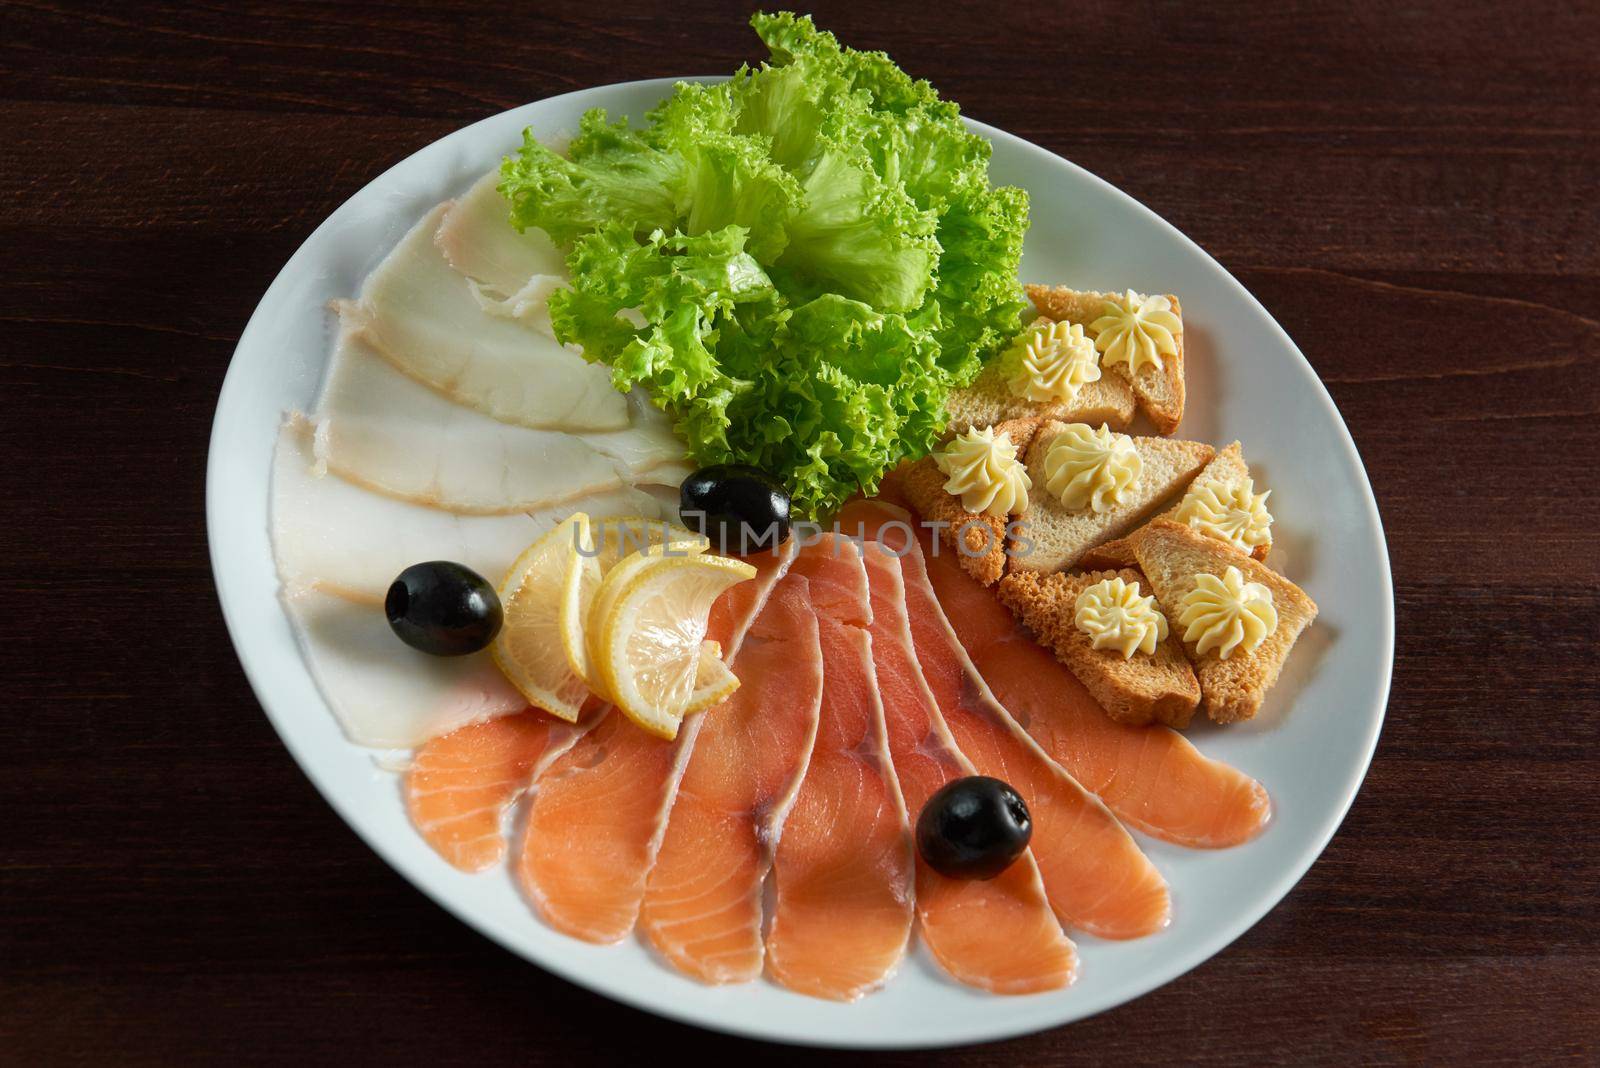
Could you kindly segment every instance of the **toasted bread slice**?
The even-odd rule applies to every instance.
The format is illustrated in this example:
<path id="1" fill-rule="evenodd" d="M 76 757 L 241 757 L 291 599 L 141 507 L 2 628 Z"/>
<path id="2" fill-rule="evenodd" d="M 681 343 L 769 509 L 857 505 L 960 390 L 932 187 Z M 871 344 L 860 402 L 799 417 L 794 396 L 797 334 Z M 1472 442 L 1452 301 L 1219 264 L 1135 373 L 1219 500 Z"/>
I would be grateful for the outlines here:
<path id="1" fill-rule="evenodd" d="M 1177 353 L 1163 358 L 1160 367 L 1145 366 L 1135 375 L 1130 375 L 1126 366 L 1121 364 L 1112 365 L 1107 371 L 1119 375 L 1130 382 L 1139 406 L 1163 436 L 1173 434 L 1181 422 L 1185 403 L 1184 332 L 1180 330 L 1175 337 Z M 1031 284 L 1023 287 L 1035 307 L 1041 314 L 1054 320 L 1075 323 L 1086 327 L 1103 314 L 1107 302 L 1121 304 L 1123 298 L 1120 294 L 1073 290 L 1067 287 Z M 1167 293 L 1173 312 L 1182 320 L 1181 304 L 1176 296 Z"/>
<path id="2" fill-rule="evenodd" d="M 1087 552 L 1078 565 L 1087 569 L 1110 569 L 1137 566 L 1132 543 L 1144 528 L 1140 528 L 1122 538 L 1108 542 Z M 1235 441 L 1216 455 L 1210 463 L 1195 476 L 1192 484 L 1199 484 L 1209 480 L 1217 480 L 1232 484 L 1250 477 L 1249 469 L 1243 458 L 1241 442 Z M 1265 561 L 1271 548 L 1270 539 L 1266 544 L 1254 547 L 1249 555 L 1259 561 Z M 1181 498 L 1158 517 L 1174 519 L 1182 503 Z M 1238 551 L 1236 547 L 1226 542 L 1220 542 L 1229 548 Z"/>
<path id="3" fill-rule="evenodd" d="M 1247 653 L 1237 649 L 1224 661 L 1213 650 L 1199 656 L 1192 643 L 1184 643 L 1200 679 L 1203 706 L 1212 721 L 1227 723 L 1251 719 L 1258 713 L 1268 690 L 1275 682 L 1292 646 L 1317 614 L 1317 606 L 1308 595 L 1288 579 L 1263 564 L 1187 526 L 1167 519 L 1157 519 L 1135 540 L 1134 549 L 1141 569 L 1148 577 L 1172 627 L 1182 637 L 1178 619 L 1184 597 L 1196 587 L 1195 574 L 1204 572 L 1221 577 L 1228 566 L 1238 567 L 1246 581 L 1260 583 L 1271 591 L 1278 622 L 1275 630 L 1254 650 Z"/>
<path id="4" fill-rule="evenodd" d="M 938 469 L 934 457 L 930 455 L 905 468 L 897 478 L 897 490 L 925 522 L 940 524 L 940 539 L 956 552 L 962 568 L 984 585 L 994 585 L 1005 571 L 1007 518 L 967 512 L 959 498 L 943 489 L 948 477 Z M 993 425 L 997 434 L 1006 433 L 1016 446 L 1019 459 L 1025 457 L 1034 435 L 1042 421 L 1037 419 L 1017 419 Z"/>
<path id="5" fill-rule="evenodd" d="M 1016 357 L 1003 352 L 991 359 L 970 386 L 953 391 L 947 404 L 950 419 L 947 434 L 953 436 L 974 426 L 983 427 L 1009 420 L 1031 417 L 1053 418 L 1068 422 L 1104 423 L 1118 430 L 1125 429 L 1135 416 L 1135 400 L 1132 387 L 1124 376 L 1103 372 L 1100 380 L 1082 385 L 1072 403 L 1042 403 L 1015 396 L 1008 383 L 1016 370 Z M 1031 331 L 1051 321 L 1042 315 L 1027 326 Z"/>
<path id="6" fill-rule="evenodd" d="M 1093 649 L 1091 638 L 1075 625 L 1076 598 L 1087 588 L 1103 580 L 1119 577 L 1149 593 L 1149 584 L 1137 570 L 1125 569 L 1084 574 L 1017 572 L 1006 575 L 999 584 L 997 595 L 1041 644 L 1045 645 L 1085 686 L 1114 721 L 1138 725 L 1160 722 L 1179 729 L 1187 726 L 1201 697 L 1200 686 L 1182 644 L 1173 630 L 1151 655 L 1136 653 L 1129 659 L 1113 649 Z"/>
<path id="7" fill-rule="evenodd" d="M 1128 490 L 1123 501 L 1107 512 L 1069 511 L 1046 488 L 1045 457 L 1051 442 L 1067 425 L 1057 420 L 1045 421 L 1033 436 L 1026 461 L 1033 488 L 1029 495 L 1030 507 L 1022 516 L 1007 570 L 1056 571 L 1075 566 L 1088 550 L 1110 539 L 1120 537 L 1144 520 L 1167 496 L 1184 487 L 1214 455 L 1213 447 L 1202 443 L 1154 437 L 1132 437 L 1132 442 L 1143 463 L 1139 478 Z M 1032 545 L 1015 544 L 1024 540 Z"/>

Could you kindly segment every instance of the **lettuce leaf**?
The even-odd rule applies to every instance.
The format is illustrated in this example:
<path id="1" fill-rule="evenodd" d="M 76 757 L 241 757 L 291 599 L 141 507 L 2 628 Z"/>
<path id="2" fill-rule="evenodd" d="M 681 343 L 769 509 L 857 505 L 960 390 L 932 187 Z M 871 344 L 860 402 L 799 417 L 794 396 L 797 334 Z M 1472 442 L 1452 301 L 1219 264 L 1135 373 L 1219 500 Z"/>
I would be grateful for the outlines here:
<path id="1" fill-rule="evenodd" d="M 502 164 L 502 186 L 512 203 L 511 221 L 520 231 L 532 226 L 545 230 L 555 242 L 566 244 L 602 226 L 619 223 L 644 233 L 661 227 L 674 227 L 687 197 L 687 163 L 681 155 L 654 147 L 628 128 L 627 119 L 611 125 L 603 108 L 586 113 L 565 157 L 540 144 L 528 130 L 519 156 Z"/>
<path id="2" fill-rule="evenodd" d="M 591 111 L 564 156 L 526 135 L 521 151 L 503 164 L 501 185 L 517 228 L 538 227 L 569 249 L 570 287 L 550 299 L 556 336 L 609 367 L 618 390 L 642 386 L 673 418 L 695 461 L 756 463 L 786 480 L 800 515 L 824 516 L 857 491 L 872 492 L 889 467 L 926 453 L 943 429 L 949 390 L 967 383 L 1020 323 L 1017 269 L 1029 215 L 1025 193 L 988 184 L 989 144 L 963 127 L 958 108 L 880 53 L 853 51 L 803 18 L 786 13 L 752 18 L 771 60 L 715 86 L 682 84 L 636 128 Z"/>

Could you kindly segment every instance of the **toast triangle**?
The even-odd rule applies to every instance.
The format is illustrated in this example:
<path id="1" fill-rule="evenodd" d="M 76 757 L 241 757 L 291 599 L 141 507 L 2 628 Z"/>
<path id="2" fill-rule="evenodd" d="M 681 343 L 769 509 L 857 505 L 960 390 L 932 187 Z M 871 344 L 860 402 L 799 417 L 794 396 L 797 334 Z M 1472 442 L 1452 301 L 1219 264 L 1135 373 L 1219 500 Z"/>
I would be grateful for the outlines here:
<path id="1" fill-rule="evenodd" d="M 1119 375 L 1130 383 L 1139 407 L 1149 418 L 1161 435 L 1173 434 L 1181 422 L 1186 398 L 1185 376 L 1184 331 L 1180 330 L 1175 337 L 1177 353 L 1163 358 L 1160 367 L 1143 366 L 1137 374 L 1130 375 L 1125 365 L 1119 364 L 1106 368 L 1108 373 Z M 1121 305 L 1124 297 L 1120 294 L 1073 290 L 1069 287 L 1030 284 L 1023 287 L 1037 311 L 1050 319 L 1080 324 L 1086 328 L 1103 314 L 1107 303 Z M 1181 303 L 1175 295 L 1166 294 L 1174 313 L 1182 320 Z"/>
<path id="2" fill-rule="evenodd" d="M 992 585 L 999 580 L 1006 567 L 1007 528 L 1009 519 L 966 511 L 960 499 L 943 489 L 947 478 L 930 454 L 908 467 L 896 478 L 897 490 L 925 522 L 939 524 L 940 541 L 956 553 L 963 569 L 985 586 Z M 996 434 L 1007 434 L 1016 446 L 1019 460 L 1025 457 L 1042 420 L 1029 418 L 1005 421 L 993 425 Z M 1038 482 L 1029 493 L 1030 503 L 1039 489 Z"/>
<path id="3" fill-rule="evenodd" d="M 1116 577 L 1138 584 L 1143 594 L 1152 593 L 1149 582 L 1137 571 L 1125 569 L 1081 574 L 1014 572 L 1002 578 L 996 594 L 1040 643 L 1046 646 L 1084 685 L 1113 720 L 1138 726 L 1159 722 L 1175 728 L 1187 727 L 1201 697 L 1200 685 L 1179 638 L 1169 624 L 1169 633 L 1152 654 L 1135 653 L 1130 659 L 1112 649 L 1094 649 L 1090 637 L 1075 625 L 1077 596 L 1100 581 Z"/>
<path id="4" fill-rule="evenodd" d="M 1254 718 L 1295 642 L 1317 614 L 1317 605 L 1303 590 L 1271 568 L 1187 526 L 1165 519 L 1154 520 L 1134 543 L 1140 568 L 1149 579 L 1174 632 L 1182 636 L 1178 619 L 1183 598 L 1196 587 L 1195 575 L 1207 573 L 1221 577 L 1229 566 L 1237 567 L 1246 581 L 1263 584 L 1271 591 L 1278 622 L 1276 628 L 1253 652 L 1236 651 L 1224 661 L 1213 650 L 1199 656 L 1191 642 L 1184 646 L 1195 666 L 1202 692 L 1201 703 L 1212 720 L 1223 724 Z"/>

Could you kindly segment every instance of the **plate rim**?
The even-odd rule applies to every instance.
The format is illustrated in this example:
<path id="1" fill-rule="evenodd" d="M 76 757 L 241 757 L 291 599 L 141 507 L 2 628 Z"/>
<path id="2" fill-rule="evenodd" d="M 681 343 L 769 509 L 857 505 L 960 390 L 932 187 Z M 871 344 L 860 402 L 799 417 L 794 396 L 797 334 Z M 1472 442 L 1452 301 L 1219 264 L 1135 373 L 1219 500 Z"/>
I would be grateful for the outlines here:
<path id="1" fill-rule="evenodd" d="M 740 1014 L 636 996 L 585 976 L 558 955 L 538 956 L 502 937 L 495 924 L 437 893 L 408 857 L 371 836 L 314 764 L 293 731 L 285 727 L 268 696 L 268 676 L 243 641 L 241 594 L 232 593 L 217 532 L 222 525 L 222 431 L 226 412 L 240 402 L 236 357 L 263 327 L 263 309 L 276 290 L 288 284 L 317 235 L 333 224 L 355 199 L 419 155 L 516 111 L 604 91 L 668 90 L 678 82 L 719 82 L 727 75 L 688 75 L 602 84 L 529 101 L 462 126 L 408 154 L 366 182 L 308 233 L 260 297 L 236 344 L 218 396 L 208 444 L 205 506 L 209 562 L 228 635 L 254 696 L 290 755 L 324 800 L 367 847 L 414 888 L 475 931 L 533 966 L 603 997 L 664 1018 L 722 1033 L 765 1041 L 820 1048 L 898 1050 L 948 1048 L 1014 1038 L 1067 1026 L 1151 993 L 1218 955 L 1280 904 L 1322 854 L 1342 824 L 1370 769 L 1392 691 L 1395 644 L 1395 594 L 1386 534 L 1369 475 L 1351 433 L 1320 376 L 1282 326 L 1230 271 L 1178 228 L 1136 198 L 1070 160 L 1021 137 L 963 115 L 968 128 L 1052 167 L 1067 167 L 1203 258 L 1279 341 L 1300 360 L 1316 388 L 1314 395 L 1341 430 L 1340 444 L 1358 477 L 1366 519 L 1376 536 L 1373 552 L 1383 593 L 1381 618 L 1375 621 L 1382 666 L 1376 689 L 1376 712 L 1361 743 L 1362 757 L 1346 777 L 1343 802 L 1326 813 L 1294 862 L 1278 874 L 1255 907 L 1238 911 L 1222 929 L 1186 952 L 1173 953 L 1128 992 L 1083 1013 L 1066 1012 L 1048 1023 L 969 1026 L 960 1036 L 940 1035 L 925 1040 L 855 1035 L 843 1040 L 765 1021 L 750 1022 Z"/>

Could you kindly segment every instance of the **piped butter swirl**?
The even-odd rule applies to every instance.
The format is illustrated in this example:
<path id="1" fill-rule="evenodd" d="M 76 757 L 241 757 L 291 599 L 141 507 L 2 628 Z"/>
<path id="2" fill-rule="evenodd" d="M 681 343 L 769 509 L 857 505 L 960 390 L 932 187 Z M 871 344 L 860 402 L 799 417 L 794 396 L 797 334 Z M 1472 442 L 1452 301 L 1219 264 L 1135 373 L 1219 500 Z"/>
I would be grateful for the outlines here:
<path id="1" fill-rule="evenodd" d="M 1235 651 L 1252 652 L 1277 629 L 1278 620 L 1270 589 L 1260 583 L 1246 582 L 1238 567 L 1228 566 L 1221 577 L 1203 572 L 1195 575 L 1195 588 L 1182 597 L 1178 623 L 1185 628 L 1183 641 L 1196 643 L 1196 654 L 1201 655 L 1214 651 L 1221 660 L 1228 660 Z"/>
<path id="2" fill-rule="evenodd" d="M 1097 429 L 1085 424 L 1067 424 L 1050 442 L 1046 449 L 1044 467 L 1046 489 L 1067 509 L 1077 511 L 1088 509 L 1098 513 L 1106 512 L 1123 501 L 1142 473 L 1142 461 L 1129 436 L 1112 432 L 1105 424 Z"/>
<path id="3" fill-rule="evenodd" d="M 1170 300 L 1164 296 L 1143 296 L 1128 290 L 1122 298 L 1105 301 L 1102 316 L 1090 323 L 1089 330 L 1094 336 L 1094 343 L 1106 365 L 1126 363 L 1129 375 L 1136 375 L 1146 364 L 1161 370 L 1164 357 L 1177 354 L 1177 336 L 1182 332 L 1181 318 L 1173 312 Z"/>
<path id="4" fill-rule="evenodd" d="M 1013 372 L 1008 382 L 1012 394 L 1027 401 L 1072 403 L 1083 385 L 1099 380 L 1101 376 L 1100 358 L 1092 340 L 1086 336 L 1080 324 L 1052 321 L 1029 330 L 1015 340 L 1008 355 Z"/>
<path id="5" fill-rule="evenodd" d="M 1136 653 L 1153 654 L 1159 642 L 1168 636 L 1169 626 L 1165 617 L 1157 607 L 1153 596 L 1141 596 L 1139 582 L 1128 583 L 1119 576 L 1090 585 L 1076 598 L 1074 621 L 1077 628 L 1090 638 L 1093 649 L 1111 649 L 1121 653 L 1124 659 L 1129 659 Z"/>
<path id="6" fill-rule="evenodd" d="M 1253 491 L 1253 479 L 1247 477 L 1231 482 L 1215 479 L 1209 479 L 1191 486 L 1177 510 L 1176 519 L 1207 535 L 1225 542 L 1246 553 L 1259 546 L 1270 544 L 1273 518 L 1265 505 L 1271 490 L 1258 494 Z"/>
<path id="7" fill-rule="evenodd" d="M 955 438 L 933 456 L 938 469 L 948 477 L 943 490 L 960 498 L 963 508 L 969 512 L 993 515 L 1001 518 L 1026 510 L 1032 482 L 1023 464 L 1017 459 L 1016 450 L 1007 433 L 996 435 L 993 426 L 981 429 L 973 428 Z"/>

